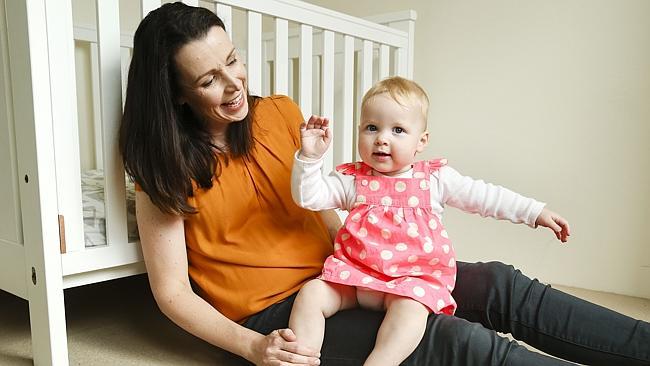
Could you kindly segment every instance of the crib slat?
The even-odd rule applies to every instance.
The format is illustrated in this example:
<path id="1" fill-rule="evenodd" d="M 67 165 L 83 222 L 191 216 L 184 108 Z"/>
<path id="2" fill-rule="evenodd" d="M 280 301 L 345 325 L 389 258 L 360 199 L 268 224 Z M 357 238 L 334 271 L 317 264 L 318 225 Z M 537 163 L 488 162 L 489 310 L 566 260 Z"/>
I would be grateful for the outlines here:
<path id="1" fill-rule="evenodd" d="M 325 117 L 329 118 L 332 123 L 337 123 L 333 121 L 334 115 L 334 96 L 335 92 L 334 87 L 334 66 L 335 44 L 335 34 L 331 31 L 323 31 L 322 73 L 321 94 L 321 114 Z M 338 146 L 340 142 L 334 141 L 334 146 L 329 149 L 326 154 L 323 168 L 325 172 L 331 171 L 334 167 L 334 147 Z"/>
<path id="2" fill-rule="evenodd" d="M 248 35 L 247 56 L 248 86 L 250 93 L 257 95 L 261 95 L 262 89 L 262 17 L 260 13 L 248 11 Z"/>
<path id="3" fill-rule="evenodd" d="M 312 113 L 312 58 L 313 53 L 312 48 L 313 42 L 312 38 L 313 34 L 313 30 L 311 26 L 302 24 L 300 27 L 300 78 L 299 83 L 300 97 L 299 99 L 302 112 L 305 119 L 308 119 Z"/>
<path id="4" fill-rule="evenodd" d="M 280 18 L 275 18 L 275 48 L 274 71 L 274 92 L 277 94 L 281 94 L 288 95 L 288 66 L 288 21 Z"/>
<path id="5" fill-rule="evenodd" d="M 353 135 L 356 135 L 355 129 L 354 116 L 354 107 L 355 103 L 354 96 L 355 75 L 354 60 L 354 38 L 348 35 L 344 36 L 343 69 L 343 74 L 342 78 L 343 82 L 342 99 L 341 111 L 342 121 L 334 125 L 335 133 L 335 139 L 341 143 L 340 147 L 335 151 L 334 160 L 336 163 L 353 161 L 354 141 Z"/>
<path id="6" fill-rule="evenodd" d="M 224 24 L 226 33 L 232 38 L 232 10 L 231 6 L 220 4 L 216 4 L 216 12 L 218 16 Z"/>
<path id="7" fill-rule="evenodd" d="M 144 18 L 149 12 L 158 8 L 161 4 L 161 0 L 141 0 L 140 4 L 141 18 Z"/>
<path id="8" fill-rule="evenodd" d="M 404 77 L 408 77 L 408 73 L 407 54 L 406 50 L 403 48 L 397 48 L 395 51 L 394 58 L 395 70 L 395 74 Z"/>
<path id="9" fill-rule="evenodd" d="M 379 48 L 379 62 L 378 66 L 379 70 L 379 80 L 386 78 L 389 74 L 390 66 L 390 47 L 382 43 Z"/>
<path id="10" fill-rule="evenodd" d="M 63 1 L 58 5 L 62 13 L 49 19 L 48 30 L 50 52 L 49 57 L 50 66 L 54 71 L 50 73 L 52 93 L 52 113 L 54 129 L 54 153 L 56 164 L 59 214 L 65 217 L 64 232 L 67 244 L 67 250 L 84 250 L 83 220 L 79 142 L 77 114 L 77 103 L 76 94 L 76 88 L 74 64 L 69 61 L 74 59 L 73 26 L 71 3 Z"/>
<path id="11" fill-rule="evenodd" d="M 119 154 L 117 139 L 122 108 L 120 46 L 119 5 L 118 0 L 96 0 L 99 61 L 100 92 L 103 135 L 105 190 L 104 188 L 105 200 L 106 235 L 108 244 L 127 243 L 125 180 L 124 170 Z"/>
<path id="12" fill-rule="evenodd" d="M 373 54 L 373 42 L 364 39 L 361 60 L 361 68 L 362 66 L 361 78 L 359 98 L 361 98 L 365 93 L 372 85 Z"/>

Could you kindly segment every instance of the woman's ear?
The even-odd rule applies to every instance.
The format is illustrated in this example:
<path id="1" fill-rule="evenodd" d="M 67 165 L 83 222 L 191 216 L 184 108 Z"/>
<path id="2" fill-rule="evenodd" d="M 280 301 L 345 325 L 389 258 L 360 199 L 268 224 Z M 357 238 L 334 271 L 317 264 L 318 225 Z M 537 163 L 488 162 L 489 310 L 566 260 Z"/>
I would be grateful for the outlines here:
<path id="1" fill-rule="evenodd" d="M 420 136 L 417 147 L 416 151 L 419 153 L 421 153 L 428 144 L 429 136 L 428 131 L 424 131 Z"/>

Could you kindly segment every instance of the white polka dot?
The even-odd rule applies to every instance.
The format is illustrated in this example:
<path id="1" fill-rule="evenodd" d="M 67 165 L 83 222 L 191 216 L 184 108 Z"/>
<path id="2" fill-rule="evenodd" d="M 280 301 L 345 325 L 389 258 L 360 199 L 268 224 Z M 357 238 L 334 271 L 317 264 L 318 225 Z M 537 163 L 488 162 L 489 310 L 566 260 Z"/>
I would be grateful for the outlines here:
<path id="1" fill-rule="evenodd" d="M 450 249 L 449 245 L 445 245 L 447 244 L 443 245 L 442 244 L 442 249 L 445 254 L 448 254 Z"/>
<path id="2" fill-rule="evenodd" d="M 360 213 L 355 213 L 351 218 L 352 221 L 355 222 L 359 222 L 361 218 L 361 217 Z"/>
<path id="3" fill-rule="evenodd" d="M 403 208 L 400 207 L 397 212 L 397 214 L 403 218 L 405 217 Z"/>
<path id="4" fill-rule="evenodd" d="M 425 177 L 425 173 L 423 172 L 416 172 L 413 174 L 413 178 L 421 179 Z"/>
<path id="5" fill-rule="evenodd" d="M 417 197 L 413 196 L 411 196 L 408 200 L 408 205 L 411 207 L 416 207 L 419 203 L 419 199 Z"/>
<path id="6" fill-rule="evenodd" d="M 438 310 L 440 310 L 445 307 L 445 302 L 441 299 L 440 298 L 437 302 L 437 306 Z"/>
<path id="7" fill-rule="evenodd" d="M 355 162 L 355 169 L 357 169 L 357 170 L 361 168 L 361 163 L 357 162 L 356 164 Z"/>
<path id="8" fill-rule="evenodd" d="M 432 241 L 429 237 L 425 237 L 425 241 L 423 245 L 423 251 L 426 253 L 431 253 L 433 250 L 434 249 Z"/>
<path id="9" fill-rule="evenodd" d="M 426 180 L 421 180 L 419 184 L 421 190 L 427 190 L 429 189 L 429 185 L 430 183 Z"/>
<path id="10" fill-rule="evenodd" d="M 385 239 L 389 239 L 391 236 L 392 235 L 390 230 L 385 228 L 381 230 L 381 236 Z"/>
<path id="11" fill-rule="evenodd" d="M 373 281 L 373 278 L 368 276 L 367 276 L 363 278 L 361 282 L 364 284 L 367 284 Z"/>
<path id="12" fill-rule="evenodd" d="M 398 266 L 396 265 L 391 265 L 389 268 L 389 272 L 394 273 L 396 273 L 398 269 Z"/>
<path id="13" fill-rule="evenodd" d="M 449 291 L 453 291 L 453 287 L 451 285 L 447 285 L 446 287 Z"/>
<path id="14" fill-rule="evenodd" d="M 367 254 L 365 250 L 362 250 L 359 254 L 359 258 L 362 260 L 364 260 L 366 258 Z"/>
<path id="15" fill-rule="evenodd" d="M 425 291 L 422 287 L 416 286 L 414 287 L 413 288 L 413 293 L 418 297 L 423 297 L 425 295 Z"/>
<path id="16" fill-rule="evenodd" d="M 367 218 L 367 221 L 372 224 L 374 225 L 375 224 L 379 221 L 377 217 L 373 214 L 369 214 Z"/>
<path id="17" fill-rule="evenodd" d="M 341 239 L 344 241 L 346 241 L 350 238 L 350 234 L 348 233 L 344 233 L 341 235 Z"/>
<path id="18" fill-rule="evenodd" d="M 440 235 L 444 238 L 448 238 L 448 234 L 446 230 L 443 229 L 440 233 Z"/>
<path id="19" fill-rule="evenodd" d="M 375 191 L 379 190 L 380 186 L 379 182 L 375 180 L 371 180 L 369 184 L 369 188 L 371 191 Z"/>
<path id="20" fill-rule="evenodd" d="M 381 258 L 384 260 L 389 260 L 393 257 L 393 253 L 391 251 L 387 250 L 382 250 L 380 253 Z"/>
<path id="21" fill-rule="evenodd" d="M 428 264 L 434 266 L 438 264 L 439 262 L 439 258 L 435 257 L 436 258 L 432 258 L 428 263 L 430 263 Z"/>
<path id="22" fill-rule="evenodd" d="M 414 279 L 409 277 L 405 279 L 404 282 L 409 282 L 414 281 L 412 280 Z"/>
<path id="23" fill-rule="evenodd" d="M 390 206 L 392 203 L 392 198 L 388 196 L 385 196 L 381 198 L 381 204 L 385 206 Z"/>
<path id="24" fill-rule="evenodd" d="M 405 251 L 409 248 L 408 247 L 405 243 L 397 243 L 395 247 L 396 250 L 399 251 Z"/>
<path id="25" fill-rule="evenodd" d="M 368 233 L 367 234 L 367 229 L 365 228 L 360 228 L 358 232 L 357 233 L 358 236 L 362 238 L 366 237 Z"/>
<path id="26" fill-rule="evenodd" d="M 450 258 L 448 265 L 448 266 L 453 268 L 454 266 L 455 268 L 455 260 L 454 258 Z"/>
<path id="27" fill-rule="evenodd" d="M 421 267 L 419 266 L 414 266 L 411 268 L 411 272 L 414 273 L 420 273 L 421 271 Z"/>
<path id="28" fill-rule="evenodd" d="M 436 220 L 432 218 L 433 219 L 430 219 L 428 224 L 429 224 L 430 229 L 435 230 L 437 227 L 438 226 Z"/>
<path id="29" fill-rule="evenodd" d="M 418 229 L 419 229 L 416 223 L 409 223 L 409 227 L 407 231 L 407 235 L 410 237 L 414 238 L 419 236 Z"/>
<path id="30" fill-rule="evenodd" d="M 367 186 L 368 184 L 368 180 L 364 179 L 361 181 L 362 186 Z"/>
<path id="31" fill-rule="evenodd" d="M 442 272 L 439 270 L 435 270 L 434 272 L 433 270 L 432 276 L 436 278 L 440 278 L 442 276 Z"/>
<path id="32" fill-rule="evenodd" d="M 376 271 L 379 271 L 379 269 L 377 265 L 376 264 L 372 264 L 370 267 Z"/>
<path id="33" fill-rule="evenodd" d="M 399 225 L 401 224 L 403 220 L 402 217 L 397 214 L 394 214 L 393 217 L 393 222 L 395 225 Z"/>
<path id="34" fill-rule="evenodd" d="M 439 285 L 433 284 L 429 284 L 429 286 L 435 290 L 440 290 L 441 287 Z"/>
<path id="35" fill-rule="evenodd" d="M 386 282 L 386 284 L 385 284 L 387 288 L 392 289 L 396 287 L 395 282 L 394 284 L 391 280 L 390 282 Z"/>
<path id="36" fill-rule="evenodd" d="M 406 189 L 406 184 L 404 182 L 400 181 L 398 181 L 395 185 L 395 190 L 398 192 L 404 192 Z"/>
<path id="37" fill-rule="evenodd" d="M 408 262 L 410 263 L 414 263 L 418 260 L 418 256 L 416 255 L 410 255 L 407 259 Z"/>
<path id="38" fill-rule="evenodd" d="M 416 209 L 416 215 L 421 216 L 423 215 L 422 211 L 419 207 L 417 208 Z"/>
<path id="39" fill-rule="evenodd" d="M 374 246 L 378 246 L 378 243 L 370 241 L 369 240 L 368 244 Z"/>
<path id="40" fill-rule="evenodd" d="M 346 251 L 348 254 L 349 255 L 353 254 L 352 253 L 352 248 L 348 246 L 347 248 L 346 246 Z"/>
<path id="41" fill-rule="evenodd" d="M 341 249 L 341 244 L 339 243 L 335 243 L 334 246 L 334 250 L 336 251 L 340 251 Z"/>
<path id="42" fill-rule="evenodd" d="M 332 257 L 332 261 L 337 264 L 342 261 L 340 261 L 340 260 L 334 257 Z"/>
<path id="43" fill-rule="evenodd" d="M 340 279 L 345 280 L 347 280 L 350 276 L 350 272 L 348 271 L 341 271 L 339 275 Z"/>

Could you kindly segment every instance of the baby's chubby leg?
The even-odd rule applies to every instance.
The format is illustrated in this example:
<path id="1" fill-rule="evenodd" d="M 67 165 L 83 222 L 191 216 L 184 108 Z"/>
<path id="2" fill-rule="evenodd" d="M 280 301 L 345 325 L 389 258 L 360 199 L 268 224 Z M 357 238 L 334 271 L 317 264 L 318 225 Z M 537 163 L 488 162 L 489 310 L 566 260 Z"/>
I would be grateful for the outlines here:
<path id="1" fill-rule="evenodd" d="M 289 327 L 296 334 L 298 342 L 301 344 L 317 350 L 321 350 L 324 334 L 325 324 L 325 320 L 339 311 L 357 306 L 355 291 L 354 287 L 327 282 L 318 279 L 314 279 L 303 285 L 294 302 L 289 321 Z"/>
<path id="2" fill-rule="evenodd" d="M 422 304 L 410 298 L 390 294 L 386 294 L 384 301 L 386 309 L 386 314 L 379 329 L 377 339 L 373 350 L 364 364 L 365 366 L 380 365 L 398 365 L 410 355 L 418 345 L 422 338 L 425 331 L 428 316 L 430 312 L 428 308 Z"/>

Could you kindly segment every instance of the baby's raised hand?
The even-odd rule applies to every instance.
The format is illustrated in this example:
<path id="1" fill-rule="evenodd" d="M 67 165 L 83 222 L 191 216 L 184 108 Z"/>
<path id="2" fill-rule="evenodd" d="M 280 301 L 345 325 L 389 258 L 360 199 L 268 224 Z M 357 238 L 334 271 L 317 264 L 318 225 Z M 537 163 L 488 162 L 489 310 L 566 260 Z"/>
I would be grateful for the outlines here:
<path id="1" fill-rule="evenodd" d="M 300 127 L 301 139 L 301 146 L 300 157 L 313 160 L 319 160 L 326 151 L 331 141 L 332 135 L 329 126 L 329 120 L 326 118 L 312 115 L 308 121 L 302 123 Z"/>
<path id="2" fill-rule="evenodd" d="M 570 236 L 570 230 L 568 222 L 562 217 L 558 214 L 545 208 L 544 208 L 536 220 L 535 224 L 538 226 L 542 226 L 550 228 L 561 242 L 565 242 L 568 240 L 568 236 Z"/>

